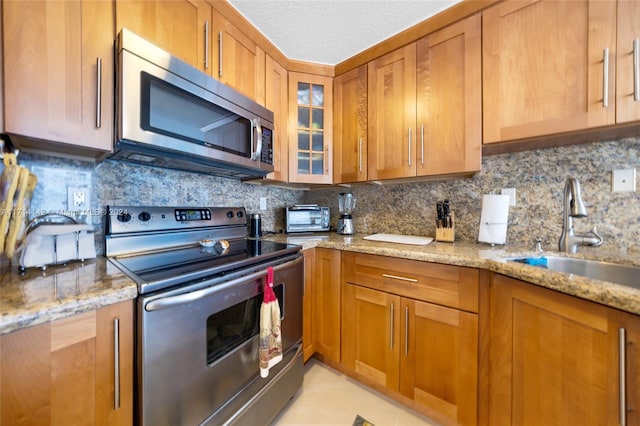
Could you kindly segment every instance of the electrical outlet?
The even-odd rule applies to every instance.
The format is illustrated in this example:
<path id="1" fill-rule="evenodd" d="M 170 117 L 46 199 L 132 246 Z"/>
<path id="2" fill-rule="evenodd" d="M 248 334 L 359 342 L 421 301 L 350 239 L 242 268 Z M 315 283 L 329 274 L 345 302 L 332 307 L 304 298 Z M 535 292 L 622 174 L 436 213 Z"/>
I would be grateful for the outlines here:
<path id="1" fill-rule="evenodd" d="M 516 206 L 516 188 L 504 188 L 500 191 L 502 195 L 509 195 L 509 206 Z"/>
<path id="2" fill-rule="evenodd" d="M 635 192 L 636 188 L 636 172 L 635 168 L 631 169 L 615 170 L 612 173 L 612 192 Z"/>
<path id="3" fill-rule="evenodd" d="M 259 200 L 260 206 L 260 210 L 263 211 L 267 210 L 267 198 L 265 197 L 260 197 Z"/>
<path id="4" fill-rule="evenodd" d="M 68 207 L 67 207 L 69 211 L 88 210 L 90 201 L 90 192 L 88 187 L 68 187 L 67 190 L 68 203 Z"/>

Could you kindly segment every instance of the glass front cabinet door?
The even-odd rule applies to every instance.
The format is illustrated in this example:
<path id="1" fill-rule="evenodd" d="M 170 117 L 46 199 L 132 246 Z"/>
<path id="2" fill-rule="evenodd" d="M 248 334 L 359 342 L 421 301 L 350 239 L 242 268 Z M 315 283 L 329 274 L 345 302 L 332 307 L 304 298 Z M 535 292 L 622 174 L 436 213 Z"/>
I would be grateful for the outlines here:
<path id="1" fill-rule="evenodd" d="M 289 117 L 290 121 L 289 144 L 290 160 L 289 181 L 297 183 L 332 183 L 332 120 L 333 98 L 332 78 L 328 77 L 291 72 L 289 76 L 289 92 L 290 106 Z"/>

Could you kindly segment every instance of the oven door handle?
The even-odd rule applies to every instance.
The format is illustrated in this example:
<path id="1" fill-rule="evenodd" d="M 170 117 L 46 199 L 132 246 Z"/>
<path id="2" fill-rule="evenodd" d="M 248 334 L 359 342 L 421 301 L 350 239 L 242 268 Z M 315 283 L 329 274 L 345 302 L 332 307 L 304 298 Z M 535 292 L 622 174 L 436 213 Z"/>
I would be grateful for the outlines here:
<path id="1" fill-rule="evenodd" d="M 145 310 L 149 312 L 170 308 L 181 305 L 188 304 L 212 295 L 218 292 L 231 288 L 239 284 L 264 277 L 267 269 L 242 276 L 224 283 L 192 292 L 153 300 L 145 304 Z M 305 257 L 301 256 L 294 260 L 283 263 L 274 267 L 274 272 L 291 267 L 302 261 Z"/>

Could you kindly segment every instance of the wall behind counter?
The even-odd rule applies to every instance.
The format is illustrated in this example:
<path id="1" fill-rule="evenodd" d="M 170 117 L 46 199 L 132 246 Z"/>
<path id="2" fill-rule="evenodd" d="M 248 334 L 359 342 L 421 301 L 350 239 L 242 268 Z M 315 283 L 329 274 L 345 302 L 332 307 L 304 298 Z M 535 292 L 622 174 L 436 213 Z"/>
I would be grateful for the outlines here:
<path id="1" fill-rule="evenodd" d="M 576 232 L 585 232 L 596 226 L 604 240 L 603 249 L 640 251 L 640 193 L 611 193 L 611 171 L 617 169 L 640 168 L 640 137 L 613 141 L 483 157 L 482 170 L 472 178 L 441 181 L 379 185 L 365 184 L 305 192 L 304 201 L 331 206 L 332 226 L 336 226 L 338 215 L 337 193 L 351 191 L 357 196 L 357 207 L 353 215 L 357 233 L 392 233 L 427 236 L 435 236 L 436 201 L 448 198 L 456 216 L 456 240 L 477 241 L 483 195 L 505 188 L 517 188 L 517 206 L 510 208 L 507 242 L 533 247 L 535 238 L 541 237 L 547 249 L 556 250 L 562 227 L 562 199 L 566 177 L 576 177 L 581 183 L 583 199 L 587 208 L 588 217 L 573 220 Z"/>
<path id="2" fill-rule="evenodd" d="M 39 179 L 32 201 L 30 218 L 46 212 L 70 213 L 67 207 L 67 187 L 89 187 L 91 192 L 90 211 L 78 217 L 80 221 L 92 224 L 96 230 L 96 247 L 101 255 L 103 251 L 104 225 L 104 210 L 107 205 L 158 206 L 238 206 L 245 207 L 248 214 L 259 212 L 262 216 L 263 231 L 276 231 L 282 229 L 284 225 L 283 207 L 301 202 L 302 192 L 288 189 L 242 183 L 238 181 L 206 175 L 144 166 L 110 160 L 96 163 L 25 153 L 21 153 L 18 160 L 19 164 L 29 168 Z M 259 211 L 259 197 L 267 197 L 267 211 Z"/>

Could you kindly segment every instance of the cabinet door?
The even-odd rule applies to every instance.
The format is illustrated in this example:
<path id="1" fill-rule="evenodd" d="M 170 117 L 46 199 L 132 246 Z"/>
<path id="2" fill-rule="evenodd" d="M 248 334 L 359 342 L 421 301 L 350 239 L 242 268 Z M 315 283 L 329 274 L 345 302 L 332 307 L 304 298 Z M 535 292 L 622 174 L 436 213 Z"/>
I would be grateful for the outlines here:
<path id="1" fill-rule="evenodd" d="M 333 103 L 333 83 L 330 77 L 291 72 L 289 76 L 289 150 L 290 154 L 289 165 L 289 181 L 300 183 L 332 183 L 332 137 L 333 123 L 332 119 Z"/>
<path id="2" fill-rule="evenodd" d="M 416 44 L 414 43 L 368 63 L 368 180 L 397 178 L 415 176 L 416 168 Z"/>
<path id="3" fill-rule="evenodd" d="M 399 361 L 400 351 L 399 347 L 400 297 L 385 292 L 345 283 L 343 287 L 344 291 L 342 353 L 345 367 L 374 382 L 395 391 L 399 391 Z"/>
<path id="4" fill-rule="evenodd" d="M 336 77 L 334 83 L 334 183 L 346 183 L 366 181 L 367 177 L 367 68 L 365 64 L 358 68 Z"/>
<path id="5" fill-rule="evenodd" d="M 48 141 L 53 141 L 103 151 L 110 151 L 112 147 L 113 81 L 113 18 L 112 5 L 108 2 L 76 1 L 13 1 L 3 2 L 4 75 L 5 132 Z"/>
<path id="6" fill-rule="evenodd" d="M 494 274 L 491 293 L 490 358 L 490 424 L 547 425 L 590 424 L 618 424 L 618 326 L 612 318 L 613 310 L 600 305 Z"/>
<path id="7" fill-rule="evenodd" d="M 218 11 L 213 8 L 212 42 L 214 54 L 212 59 L 214 70 L 213 76 L 264 106 L 265 68 L 265 53 L 256 43 L 230 22 Z"/>
<path id="8" fill-rule="evenodd" d="M 315 265 L 316 271 L 314 284 L 315 288 L 313 306 L 313 329 L 314 347 L 316 351 L 331 361 L 340 362 L 341 316 L 341 277 L 340 258 L 341 254 L 339 250 L 316 248 L 316 258 Z"/>
<path id="9" fill-rule="evenodd" d="M 617 1 L 618 12 L 617 17 L 617 24 L 618 32 L 617 36 L 616 91 L 616 122 L 620 123 L 640 120 L 640 68 L 640 23 L 640 1 L 634 0 Z"/>
<path id="10" fill-rule="evenodd" d="M 313 344 L 313 328 L 314 294 L 315 288 L 314 284 L 315 280 L 315 264 L 316 248 L 302 250 L 304 261 L 304 273 L 303 312 L 303 358 L 305 362 L 316 352 Z"/>
<path id="11" fill-rule="evenodd" d="M 267 179 L 284 182 L 288 182 L 288 162 L 289 158 L 287 128 L 288 106 L 288 77 L 287 70 L 269 56 L 266 56 L 265 96 L 265 107 L 274 112 L 274 147 L 273 152 L 274 172 L 267 175 Z"/>
<path id="12" fill-rule="evenodd" d="M 626 397 L 625 401 L 626 411 L 626 424 L 635 426 L 640 425 L 640 317 L 635 315 L 625 314 L 624 319 L 624 328 L 626 332 L 626 343 L 625 347 L 626 371 L 624 371 L 626 381 Z"/>
<path id="13" fill-rule="evenodd" d="M 613 124 L 615 119 L 615 68 L 616 2 L 598 1 L 510 1 L 500 3 L 483 12 L 483 123 L 484 143 L 490 143 L 582 129 Z M 608 62 L 607 79 L 603 70 Z M 604 51 L 609 48 L 607 60 Z"/>
<path id="14" fill-rule="evenodd" d="M 0 370 L 0 423 L 8 425 L 70 425 L 85 424 L 108 425 L 131 425 L 133 421 L 133 302 L 123 302 L 118 304 L 7 334 L 0 338 L 1 361 Z M 118 344 L 119 364 L 115 360 L 115 322 L 118 318 Z M 116 402 L 116 389 L 120 391 Z"/>
<path id="15" fill-rule="evenodd" d="M 417 153 L 416 163 L 418 176 L 476 172 L 481 169 L 481 107 L 481 24 L 480 15 L 475 15 L 427 36 L 417 42 Z"/>
<path id="16" fill-rule="evenodd" d="M 116 14 L 116 30 L 126 28 L 195 67 L 210 74 L 211 70 L 211 52 L 207 50 L 211 48 L 210 43 L 207 39 L 211 17 L 211 7 L 203 0 L 175 0 L 171 1 L 157 0 L 116 0 L 115 4 Z"/>
<path id="17" fill-rule="evenodd" d="M 400 389 L 401 393 L 410 398 L 435 418 L 443 418 L 450 422 L 467 425 L 477 424 L 478 322 L 477 315 L 428 303 L 401 298 L 401 324 Z"/>
<path id="18" fill-rule="evenodd" d="M 96 340 L 96 409 L 95 424 L 107 426 L 124 426 L 132 424 L 133 413 L 134 337 L 133 302 L 123 302 L 103 307 L 97 311 Z"/>

